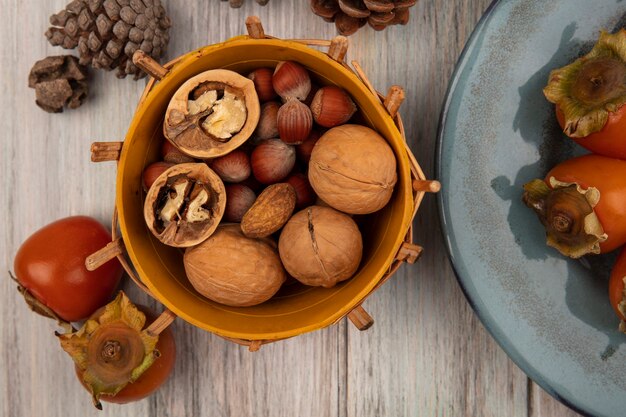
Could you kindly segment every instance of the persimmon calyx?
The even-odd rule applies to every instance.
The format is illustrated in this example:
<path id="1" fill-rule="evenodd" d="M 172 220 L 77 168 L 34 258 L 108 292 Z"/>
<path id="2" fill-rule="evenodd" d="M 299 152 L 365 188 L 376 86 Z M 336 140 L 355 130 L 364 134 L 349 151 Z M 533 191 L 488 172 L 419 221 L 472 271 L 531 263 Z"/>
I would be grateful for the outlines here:
<path id="1" fill-rule="evenodd" d="M 549 177 L 549 186 L 542 180 L 536 179 L 524 185 L 523 201 L 529 207 L 533 209 L 546 229 L 547 241 L 548 246 L 554 247 L 563 255 L 573 258 L 577 258 L 590 253 L 597 254 L 601 252 L 600 244 L 608 238 L 594 210 L 600 199 L 600 191 L 594 187 L 584 189 L 576 183 L 560 182 L 553 177 Z"/>
<path id="2" fill-rule="evenodd" d="M 160 355 L 156 348 L 158 337 L 144 329 L 146 318 L 121 290 L 116 299 L 104 307 L 97 315 L 88 319 L 80 329 L 71 333 L 57 334 L 63 349 L 71 356 L 79 370 L 79 374 L 86 385 L 91 391 L 94 404 L 97 408 L 102 409 L 99 399 L 103 395 L 114 396 L 126 386 L 139 378 L 153 363 Z"/>
<path id="3" fill-rule="evenodd" d="M 613 35 L 602 30 L 598 41 L 594 47 L 589 53 L 566 66 L 552 71 L 549 77 L 549 82 L 543 91 L 546 98 L 560 108 L 564 116 L 564 133 L 568 136 L 574 138 L 583 138 L 603 129 L 608 120 L 609 112 L 615 112 L 626 103 L 626 30 L 623 29 Z"/>

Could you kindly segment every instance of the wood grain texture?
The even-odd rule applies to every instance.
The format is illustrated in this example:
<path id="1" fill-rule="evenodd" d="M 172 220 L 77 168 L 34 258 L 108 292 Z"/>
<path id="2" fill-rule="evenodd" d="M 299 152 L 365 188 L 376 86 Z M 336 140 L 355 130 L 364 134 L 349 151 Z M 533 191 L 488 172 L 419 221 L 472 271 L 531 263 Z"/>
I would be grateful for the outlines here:
<path id="1" fill-rule="evenodd" d="M 265 347 L 255 354 L 178 320 L 174 325 L 179 354 L 174 373 L 163 388 L 147 400 L 123 406 L 105 404 L 104 412 L 97 412 L 75 378 L 70 360 L 53 337 L 54 324 L 27 311 L 8 278 L 1 282 L 0 358 L 0 415 L 5 416 L 252 416 L 506 416 L 555 417 L 576 415 L 529 382 L 482 327 L 460 291 L 446 257 L 438 223 L 434 198 L 427 198 L 415 221 L 416 241 L 426 249 L 416 266 L 406 266 L 364 305 L 377 322 L 368 332 L 359 332 L 347 323 Z M 115 163 L 94 164 L 88 160 L 91 141 L 122 140 L 144 83 L 116 79 L 114 74 L 92 71 L 90 99 L 80 109 L 56 115 L 45 114 L 34 105 L 34 92 L 27 88 L 27 74 L 35 60 L 65 51 L 50 46 L 43 35 L 50 14 L 61 9 L 66 1 L 0 0 L 3 19 L 0 49 L 0 85 L 2 89 L 0 123 L 3 128 L 1 179 L 4 195 L 0 208 L 3 221 L 0 257 L 4 270 L 12 269 L 12 259 L 20 243 L 34 230 L 56 219 L 77 213 L 93 216 L 108 224 L 113 207 L 115 187 Z M 432 177 L 436 129 L 447 83 L 462 47 L 490 0 L 422 0 L 411 11 L 411 24 L 378 33 L 366 28 L 350 38 L 349 59 L 357 59 L 376 87 L 384 92 L 392 83 L 404 86 L 408 97 L 401 108 L 411 146 L 427 174 Z M 315 37 L 329 39 L 335 35 L 334 27 L 309 12 L 307 1 L 271 0 L 266 8 L 248 0 L 241 9 L 230 9 L 227 2 L 171 0 L 165 2 L 173 22 L 168 58 L 207 44 L 219 42 L 245 32 L 245 16 L 259 14 L 268 35 L 289 38 Z M 129 283 L 124 286 L 135 301 L 160 308 Z"/>

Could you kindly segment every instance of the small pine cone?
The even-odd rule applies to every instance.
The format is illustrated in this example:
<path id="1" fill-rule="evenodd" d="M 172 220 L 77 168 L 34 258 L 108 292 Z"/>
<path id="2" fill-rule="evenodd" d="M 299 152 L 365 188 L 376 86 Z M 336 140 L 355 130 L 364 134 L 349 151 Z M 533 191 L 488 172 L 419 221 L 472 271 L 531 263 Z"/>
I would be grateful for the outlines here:
<path id="1" fill-rule="evenodd" d="M 78 48 L 79 62 L 84 65 L 88 65 L 110 71 L 116 68 L 118 77 L 123 78 L 127 75 L 134 75 L 135 80 L 146 75 L 132 63 L 132 55 L 139 47 L 157 61 L 165 50 L 169 41 L 169 30 L 171 22 L 159 0 L 73 0 L 61 11 L 50 18 L 51 26 L 45 34 L 52 45 L 69 49 Z"/>
<path id="2" fill-rule="evenodd" d="M 29 76 L 29 87 L 34 88 L 36 92 L 36 103 L 39 107 L 48 112 L 55 113 L 62 112 L 65 106 L 72 109 L 80 106 L 87 95 L 88 89 L 86 81 L 87 75 L 87 68 L 79 64 L 78 60 L 75 56 L 66 55 L 64 56 L 51 56 L 36 62 L 31 69 Z"/>
<path id="3" fill-rule="evenodd" d="M 406 25 L 409 20 L 409 8 L 414 6 L 418 0 L 310 0 L 310 4 L 312 12 L 329 22 L 334 22 L 339 33 L 346 36 L 354 33 L 366 23 L 375 30 L 379 31 L 384 29 L 388 26 L 397 24 Z"/>

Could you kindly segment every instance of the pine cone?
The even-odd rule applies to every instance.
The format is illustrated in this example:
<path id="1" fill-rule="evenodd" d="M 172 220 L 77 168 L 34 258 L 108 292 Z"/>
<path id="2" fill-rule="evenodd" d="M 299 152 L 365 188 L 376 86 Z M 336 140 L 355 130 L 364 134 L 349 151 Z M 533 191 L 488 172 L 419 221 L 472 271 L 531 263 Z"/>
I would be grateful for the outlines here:
<path id="1" fill-rule="evenodd" d="M 234 8 L 240 8 L 243 4 L 243 0 L 221 0 L 224 1 L 229 1 L 231 7 Z M 270 1 L 268 0 L 255 0 L 257 3 L 263 6 L 264 6 Z"/>
<path id="2" fill-rule="evenodd" d="M 409 8 L 416 4 L 418 0 L 310 0 L 310 4 L 313 12 L 328 22 L 335 22 L 338 32 L 343 35 L 351 35 L 367 23 L 375 30 L 382 30 L 391 25 L 399 24 L 406 25 L 409 19 Z"/>
<path id="3" fill-rule="evenodd" d="M 46 37 L 52 45 L 69 49 L 78 48 L 81 64 L 104 69 L 108 71 L 117 68 L 117 78 L 123 78 L 127 75 L 134 75 L 134 79 L 138 79 L 146 75 L 132 63 L 132 55 L 137 49 L 141 49 L 156 60 L 165 52 L 169 39 L 169 29 L 171 22 L 159 0 L 73 0 L 62 11 L 49 17 L 51 26 L 46 33 Z"/>

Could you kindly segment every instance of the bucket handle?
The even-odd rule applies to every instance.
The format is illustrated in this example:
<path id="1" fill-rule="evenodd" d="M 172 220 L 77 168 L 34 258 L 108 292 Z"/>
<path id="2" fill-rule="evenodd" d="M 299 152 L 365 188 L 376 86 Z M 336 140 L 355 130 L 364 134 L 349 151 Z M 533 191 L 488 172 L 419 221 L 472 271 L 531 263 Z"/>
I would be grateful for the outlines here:
<path id="1" fill-rule="evenodd" d="M 116 257 L 127 274 L 136 285 L 143 291 L 152 298 L 156 300 L 156 298 L 139 278 L 124 255 L 125 249 L 122 238 L 119 234 L 118 229 L 118 213 L 117 208 L 115 206 L 112 219 L 112 241 L 102 248 L 89 256 L 85 259 L 85 266 L 88 271 L 93 271 Z M 164 310 L 152 323 L 147 329 L 151 334 L 158 335 L 176 319 L 177 315 L 167 308 L 164 308 Z"/>

